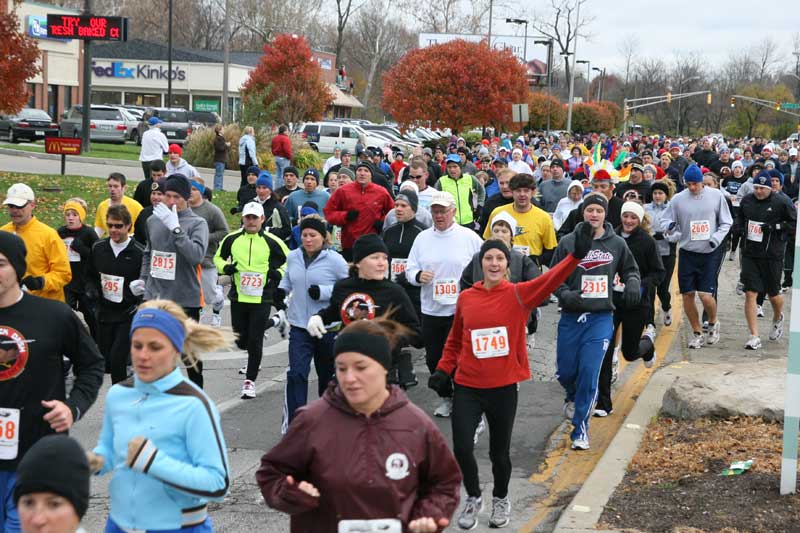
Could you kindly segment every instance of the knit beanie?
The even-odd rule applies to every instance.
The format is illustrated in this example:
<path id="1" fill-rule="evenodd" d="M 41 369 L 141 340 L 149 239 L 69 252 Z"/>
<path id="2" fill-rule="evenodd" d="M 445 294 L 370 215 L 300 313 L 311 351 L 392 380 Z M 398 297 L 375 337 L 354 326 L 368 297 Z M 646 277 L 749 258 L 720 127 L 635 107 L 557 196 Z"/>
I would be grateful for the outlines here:
<path id="1" fill-rule="evenodd" d="M 325 223 L 321 218 L 313 217 L 303 218 L 299 225 L 301 236 L 304 229 L 312 229 L 318 232 L 324 238 L 327 234 L 327 229 Z"/>
<path id="2" fill-rule="evenodd" d="M 23 495 L 42 492 L 52 492 L 65 498 L 72 504 L 79 519 L 84 516 L 88 508 L 90 489 L 90 468 L 84 451 L 75 439 L 64 435 L 48 435 L 37 441 L 24 456 L 17 467 L 17 478 L 13 496 L 16 505 Z"/>
<path id="3" fill-rule="evenodd" d="M 312 168 L 308 168 L 305 172 L 303 176 L 304 179 L 307 176 L 312 176 L 315 180 L 318 185 L 320 180 L 319 173 L 316 169 Z"/>
<path id="4" fill-rule="evenodd" d="M 403 201 L 409 204 L 414 213 L 416 213 L 418 209 L 418 195 L 410 188 L 402 188 L 396 197 L 394 201 Z"/>
<path id="5" fill-rule="evenodd" d="M 607 214 L 608 212 L 608 201 L 605 197 L 600 194 L 590 194 L 583 198 L 583 207 L 584 209 L 590 205 L 598 205 L 602 207 Z"/>
<path id="6" fill-rule="evenodd" d="M 385 243 L 377 234 L 367 234 L 359 237 L 355 242 L 352 250 L 353 254 L 353 263 L 356 264 L 366 257 L 374 253 L 381 252 L 388 255 L 389 253 Z"/>
<path id="7" fill-rule="evenodd" d="M 284 168 L 284 174 L 289 173 L 291 173 L 299 177 L 299 172 L 297 168 L 293 166 L 288 166 Z"/>
<path id="8" fill-rule="evenodd" d="M 693 165 L 688 166 L 684 173 L 684 181 L 687 183 L 695 182 L 700 184 L 703 180 L 703 173 L 698 166 L 693 164 Z"/>
<path id="9" fill-rule="evenodd" d="M 262 186 L 266 187 L 272 191 L 273 189 L 273 183 L 271 173 L 263 169 L 259 174 L 258 178 L 256 182 L 256 186 Z"/>
<path id="10" fill-rule="evenodd" d="M 644 219 L 644 210 L 641 204 L 631 201 L 626 201 L 622 206 L 620 213 L 621 215 L 627 212 L 636 215 L 641 223 Z"/>
<path id="11" fill-rule="evenodd" d="M 374 174 L 374 169 L 373 165 L 369 162 L 365 160 L 362 161 L 357 164 L 356 168 L 356 172 L 359 168 L 367 168 L 373 176 Z"/>
<path id="12" fill-rule="evenodd" d="M 0 254 L 4 255 L 16 272 L 19 281 L 24 277 L 27 267 L 26 262 L 26 246 L 23 240 L 15 234 L 4 231 L 0 231 Z"/>
<path id="13" fill-rule="evenodd" d="M 389 370 L 391 366 L 391 349 L 388 339 L 383 335 L 377 335 L 361 331 L 351 331 L 346 328 L 336 337 L 334 344 L 334 360 L 340 353 L 353 352 L 364 355 L 373 359 L 382 365 L 385 369 Z"/>
<path id="14" fill-rule="evenodd" d="M 344 175 L 350 178 L 351 182 L 355 179 L 355 175 L 353 171 L 348 167 L 341 167 L 339 170 L 339 175 Z"/>
<path id="15" fill-rule="evenodd" d="M 665 195 L 669 196 L 669 187 L 664 183 L 659 181 L 655 181 L 651 186 L 651 192 L 654 191 L 658 190 L 662 191 Z"/>
<path id="16" fill-rule="evenodd" d="M 505 255 L 507 262 L 510 262 L 510 252 L 504 242 L 498 239 L 487 239 L 482 245 L 479 252 L 479 257 L 481 261 L 487 252 L 492 249 L 498 249 Z"/>
<path id="17" fill-rule="evenodd" d="M 63 210 L 64 214 L 68 210 L 74 210 L 78 215 L 81 222 L 83 222 L 86 216 L 86 210 L 81 204 L 74 200 L 70 200 L 65 203 Z"/>
<path id="18" fill-rule="evenodd" d="M 260 172 L 260 168 L 256 165 L 255 165 L 248 167 L 246 173 L 249 174 L 253 174 L 257 176 Z"/>
<path id="19" fill-rule="evenodd" d="M 164 188 L 165 192 L 174 192 L 176 193 L 186 200 L 188 200 L 191 194 L 191 186 L 187 177 L 181 174 L 172 174 L 166 178 Z"/>

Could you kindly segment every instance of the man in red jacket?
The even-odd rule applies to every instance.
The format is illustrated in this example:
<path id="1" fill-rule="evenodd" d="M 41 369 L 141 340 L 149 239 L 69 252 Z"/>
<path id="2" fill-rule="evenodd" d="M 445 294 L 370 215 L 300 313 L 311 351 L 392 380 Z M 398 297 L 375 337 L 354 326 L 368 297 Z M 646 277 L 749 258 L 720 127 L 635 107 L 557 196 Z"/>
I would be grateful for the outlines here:
<path id="1" fill-rule="evenodd" d="M 286 125 L 280 125 L 278 129 L 278 134 L 274 136 L 271 142 L 271 151 L 275 159 L 277 174 L 275 180 L 275 188 L 278 189 L 284 185 L 283 176 L 284 169 L 291 164 L 292 154 L 291 140 L 288 134 L 288 129 Z"/>
<path id="2" fill-rule="evenodd" d="M 393 208 L 393 201 L 386 189 L 372 182 L 373 168 L 369 162 L 361 161 L 356 168 L 356 180 L 336 190 L 329 200 L 324 209 L 325 218 L 331 224 L 342 228 L 341 244 L 343 257 L 350 262 L 352 258 L 352 248 L 356 239 L 363 235 L 373 233 L 381 234 L 383 221 L 388 212 Z"/>

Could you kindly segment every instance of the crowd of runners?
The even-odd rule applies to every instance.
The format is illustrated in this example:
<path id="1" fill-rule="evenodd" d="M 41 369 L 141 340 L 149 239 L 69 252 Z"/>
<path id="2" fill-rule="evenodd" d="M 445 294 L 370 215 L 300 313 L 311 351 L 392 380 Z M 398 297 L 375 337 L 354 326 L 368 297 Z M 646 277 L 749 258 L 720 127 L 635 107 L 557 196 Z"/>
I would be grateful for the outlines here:
<path id="1" fill-rule="evenodd" d="M 248 354 L 242 373 L 241 398 L 254 399 L 266 334 L 272 327 L 289 342 L 281 441 L 264 455 L 256 477 L 267 505 L 291 515 L 291 531 L 440 531 L 453 521 L 463 530 L 475 528 L 484 505 L 474 447 L 483 432 L 488 433 L 493 482 L 489 527 L 505 527 L 510 521 L 511 442 L 521 382 L 529 380 L 537 326 L 543 312 L 558 317 L 555 367 L 538 370 L 554 375 L 564 390 L 564 417 L 572 423 L 572 450 L 590 449 L 590 419 L 613 415 L 611 389 L 620 356 L 653 367 L 658 330 L 673 323 L 672 298 L 678 289 L 692 334 L 687 348 L 698 349 L 738 335 L 717 320 L 719 273 L 724 260 L 740 261 L 738 293 L 743 296 L 749 334 L 740 341 L 750 351 L 763 347 L 759 323 L 767 297 L 773 310 L 766 338 L 774 342 L 784 334 L 783 293 L 791 284 L 800 162 L 797 141 L 649 136 L 488 135 L 472 147 L 456 134 L 445 144 L 404 155 L 379 146 L 336 151 L 321 168 L 297 169 L 283 156 L 275 174 L 261 167 L 247 128 L 240 144 L 241 181 L 235 205 L 217 205 L 212 195 L 223 186 L 221 175 L 208 187 L 177 145 L 167 145 L 156 118 L 141 141 L 144 178 L 129 196 L 126 175 L 115 171 L 107 177 L 108 198 L 95 207 L 76 197 L 63 203 L 64 225 L 53 229 L 36 218 L 37 192 L 23 182 L 9 187 L 4 199 L 11 221 L 0 229 L 0 517 L 5 531 L 76 532 L 89 504 L 89 474 L 112 476 L 107 532 L 154 531 L 208 532 L 213 529 L 206 505 L 223 499 L 231 486 L 227 450 L 216 407 L 204 391 L 202 354 L 234 345 Z M 106 373 L 113 385 L 103 400 L 103 423 L 96 447 L 86 453 L 64 433 L 86 413 L 96 399 Z M 403 390 L 419 384 L 411 357 L 422 348 L 429 376 L 425 382 L 440 398 L 430 416 L 411 403 Z M 453 438 L 449 446 L 430 417 L 450 418 Z M 312 362 L 318 377 L 317 400 L 309 401 L 308 388 Z M 230 303 L 231 329 L 221 326 L 226 297 Z M 290 148 L 285 127 L 272 143 Z M 223 210 L 237 217 L 231 229 Z M 224 137 L 214 148 L 225 153 Z"/>

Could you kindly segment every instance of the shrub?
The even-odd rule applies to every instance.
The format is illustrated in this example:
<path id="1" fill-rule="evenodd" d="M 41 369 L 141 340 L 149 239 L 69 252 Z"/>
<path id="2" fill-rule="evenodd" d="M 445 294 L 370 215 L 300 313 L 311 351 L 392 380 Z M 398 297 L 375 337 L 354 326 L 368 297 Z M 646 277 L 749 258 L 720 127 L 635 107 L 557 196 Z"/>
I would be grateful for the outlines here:
<path id="1" fill-rule="evenodd" d="M 321 171 L 324 161 L 323 157 L 316 151 L 310 148 L 303 148 L 295 150 L 293 146 L 293 158 L 292 163 L 301 173 L 310 168 L 315 168 Z"/>

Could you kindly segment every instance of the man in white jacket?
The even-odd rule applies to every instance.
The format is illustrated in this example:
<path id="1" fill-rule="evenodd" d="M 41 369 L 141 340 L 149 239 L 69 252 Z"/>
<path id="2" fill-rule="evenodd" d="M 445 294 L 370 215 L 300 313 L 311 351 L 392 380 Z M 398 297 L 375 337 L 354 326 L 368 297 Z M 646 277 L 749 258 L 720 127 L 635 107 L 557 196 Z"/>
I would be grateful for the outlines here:
<path id="1" fill-rule="evenodd" d="M 421 232 L 412 245 L 407 262 L 406 275 L 408 282 L 421 288 L 422 335 L 425 343 L 427 365 L 432 375 L 440 359 L 452 324 L 459 292 L 459 280 L 465 266 L 471 262 L 473 255 L 481 249 L 482 241 L 476 233 L 455 223 L 455 200 L 449 192 L 439 191 L 431 199 L 431 212 L 434 226 Z M 442 404 L 434 411 L 434 416 L 449 417 L 452 409 L 452 393 L 443 396 Z"/>

